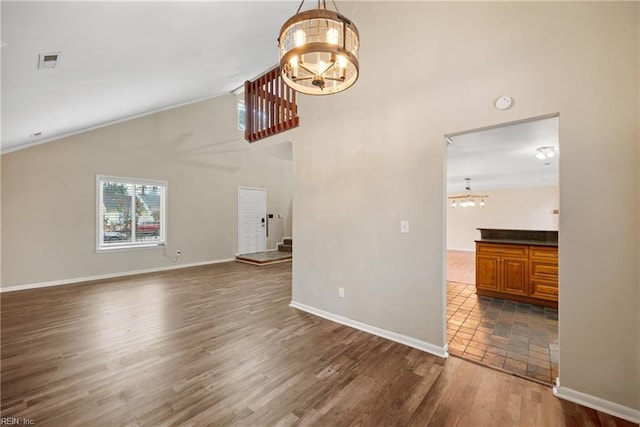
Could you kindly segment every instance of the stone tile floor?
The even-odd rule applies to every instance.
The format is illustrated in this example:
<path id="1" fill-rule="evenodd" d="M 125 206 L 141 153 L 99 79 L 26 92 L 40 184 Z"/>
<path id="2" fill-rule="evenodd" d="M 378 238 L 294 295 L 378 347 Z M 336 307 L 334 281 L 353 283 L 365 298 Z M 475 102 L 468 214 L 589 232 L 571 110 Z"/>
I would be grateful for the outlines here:
<path id="1" fill-rule="evenodd" d="M 447 330 L 450 354 L 498 368 L 551 385 L 555 382 L 558 372 L 558 313 L 556 309 L 476 295 L 474 285 L 453 282 L 449 282 L 447 293 Z"/>

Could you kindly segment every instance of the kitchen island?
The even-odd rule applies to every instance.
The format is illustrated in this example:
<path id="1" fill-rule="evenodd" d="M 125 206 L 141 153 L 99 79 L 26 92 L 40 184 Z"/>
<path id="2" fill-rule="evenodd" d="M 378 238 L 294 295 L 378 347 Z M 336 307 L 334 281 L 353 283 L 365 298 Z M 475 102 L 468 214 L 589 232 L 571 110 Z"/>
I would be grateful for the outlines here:
<path id="1" fill-rule="evenodd" d="M 478 228 L 482 237 L 476 241 L 476 294 L 557 308 L 558 301 L 558 231 L 492 229 Z"/>

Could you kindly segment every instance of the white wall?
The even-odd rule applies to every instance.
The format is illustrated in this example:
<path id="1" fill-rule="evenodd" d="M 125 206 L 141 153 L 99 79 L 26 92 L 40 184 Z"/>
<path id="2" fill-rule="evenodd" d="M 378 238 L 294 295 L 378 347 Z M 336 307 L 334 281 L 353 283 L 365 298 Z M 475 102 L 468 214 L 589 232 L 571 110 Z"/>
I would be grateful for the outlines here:
<path id="1" fill-rule="evenodd" d="M 173 255 L 179 248 L 182 252 L 178 265 L 233 258 L 237 252 L 237 186 L 262 187 L 267 189 L 267 209 L 276 216 L 270 223 L 269 249 L 284 237 L 291 235 L 292 162 L 272 155 L 270 148 L 280 141 L 275 137 L 250 146 L 236 127 L 236 97 L 226 96 L 154 114 L 30 148 L 2 155 L 2 287 L 67 280 L 173 266 L 159 248 L 96 253 L 96 174 L 168 181 L 168 253 Z"/>
<path id="2" fill-rule="evenodd" d="M 452 250 L 475 251 L 475 240 L 480 239 L 480 233 L 477 228 L 519 229 L 530 230 L 558 230 L 559 215 L 551 213 L 559 207 L 559 186 L 546 186 L 544 187 L 531 187 L 512 189 L 483 190 L 482 193 L 490 196 L 486 201 L 485 207 L 463 208 L 459 206 L 452 208 L 451 203 L 447 203 L 447 249 Z M 460 194 L 460 192 L 447 194 L 451 196 Z"/>
<path id="3" fill-rule="evenodd" d="M 444 135 L 559 113 L 561 154 L 560 160 L 560 380 L 563 387 L 630 408 L 640 409 L 639 226 L 638 128 L 639 110 L 639 4 L 635 2 L 359 2 L 352 18 L 362 33 L 361 76 L 355 86 L 343 93 L 326 97 L 300 97 L 301 127 L 294 134 L 294 198 L 296 250 L 293 267 L 293 301 L 436 345 L 445 347 L 444 276 L 446 193 Z M 493 107 L 494 100 L 504 94 L 516 99 L 513 108 L 502 112 Z M 410 220 L 410 234 L 399 233 L 400 219 Z M 337 287 L 346 287 L 345 298 L 339 298 Z"/>

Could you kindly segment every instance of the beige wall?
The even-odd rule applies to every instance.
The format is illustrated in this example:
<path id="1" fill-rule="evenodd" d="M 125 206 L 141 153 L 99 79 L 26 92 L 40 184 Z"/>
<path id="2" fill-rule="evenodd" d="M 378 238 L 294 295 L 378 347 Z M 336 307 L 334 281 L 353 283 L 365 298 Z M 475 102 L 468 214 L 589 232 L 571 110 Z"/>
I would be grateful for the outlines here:
<path id="1" fill-rule="evenodd" d="M 640 410 L 639 270 L 638 177 L 639 59 L 639 3 L 527 3 L 511 2 L 481 3 L 359 2 L 353 19 L 362 33 L 361 77 L 348 92 L 325 98 L 301 97 L 301 128 L 293 134 L 295 175 L 294 198 L 296 250 L 293 275 L 293 301 L 441 346 L 445 345 L 444 329 L 445 172 L 443 135 L 555 113 L 560 115 L 560 231 L 560 374 L 561 386 Z M 501 95 L 513 96 L 516 104 L 508 111 L 494 109 L 494 100 Z M 400 219 L 410 220 L 410 234 L 399 234 Z M 338 287 L 346 287 L 346 298 L 338 298 Z"/>
<path id="2" fill-rule="evenodd" d="M 233 258 L 237 250 L 237 186 L 263 187 L 267 189 L 268 212 L 282 215 L 282 220 L 271 220 L 268 247 L 273 248 L 282 237 L 291 235 L 292 162 L 272 156 L 270 147 L 279 140 L 249 146 L 236 127 L 236 97 L 226 96 L 143 117 L 34 147 L 2 155 L 2 287 L 81 278 L 172 266 L 159 248 L 96 253 L 96 174 L 168 181 L 168 253 L 172 255 L 179 249 L 182 253 L 178 265 Z"/>
<path id="3" fill-rule="evenodd" d="M 486 206 L 471 208 L 451 207 L 451 203 L 447 202 L 447 249 L 454 250 L 475 251 L 475 240 L 480 238 L 480 233 L 476 228 L 490 228 L 540 230 L 558 230 L 559 215 L 551 212 L 559 207 L 559 186 L 545 186 L 508 189 L 482 190 L 481 194 L 486 194 L 490 196 L 486 201 Z M 457 192 L 447 195 L 457 195 L 461 193 Z"/>

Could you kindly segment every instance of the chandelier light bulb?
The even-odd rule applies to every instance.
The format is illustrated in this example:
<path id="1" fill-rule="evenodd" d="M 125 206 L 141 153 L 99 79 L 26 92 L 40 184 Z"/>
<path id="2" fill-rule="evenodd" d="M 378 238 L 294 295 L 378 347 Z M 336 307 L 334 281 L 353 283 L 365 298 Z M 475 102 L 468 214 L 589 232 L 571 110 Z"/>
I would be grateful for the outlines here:
<path id="1" fill-rule="evenodd" d="M 348 63 L 347 59 L 343 56 L 342 55 L 338 55 L 337 58 L 337 63 L 340 68 L 346 68 L 348 64 Z"/>
<path id="2" fill-rule="evenodd" d="M 456 208 L 456 203 L 455 199 L 454 199 L 451 204 L 452 208 Z"/>
<path id="3" fill-rule="evenodd" d="M 485 204 L 484 199 L 481 199 L 480 204 L 481 207 L 485 207 Z"/>
<path id="4" fill-rule="evenodd" d="M 327 42 L 336 45 L 338 44 L 339 37 L 339 33 L 338 30 L 334 28 L 330 28 L 327 32 Z"/>
<path id="5" fill-rule="evenodd" d="M 545 159 L 545 155 L 541 152 L 539 152 L 536 154 L 536 158 L 541 159 L 539 160 L 543 160 Z"/>
<path id="6" fill-rule="evenodd" d="M 291 66 L 292 74 L 294 77 L 298 75 L 298 58 L 297 56 L 293 56 L 289 61 L 289 63 Z"/>
<path id="7" fill-rule="evenodd" d="M 300 29 L 296 31 L 295 30 L 294 37 L 296 47 L 298 47 L 304 45 L 306 40 L 306 33 L 301 29 Z"/>

